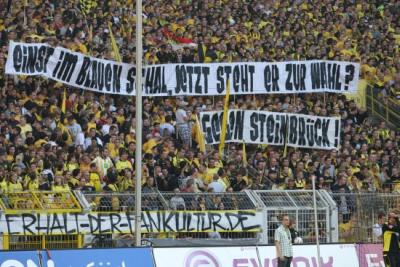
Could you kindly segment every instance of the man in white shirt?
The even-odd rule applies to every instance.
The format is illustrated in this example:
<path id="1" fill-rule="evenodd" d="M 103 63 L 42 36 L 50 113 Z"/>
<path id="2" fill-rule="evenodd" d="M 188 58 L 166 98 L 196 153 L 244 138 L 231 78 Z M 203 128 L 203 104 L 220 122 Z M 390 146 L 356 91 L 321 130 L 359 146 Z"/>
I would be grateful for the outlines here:
<path id="1" fill-rule="evenodd" d="M 280 227 L 275 231 L 275 244 L 278 261 L 278 267 L 290 267 L 293 256 L 293 252 L 292 241 L 290 230 L 289 228 L 290 224 L 290 220 L 289 216 L 286 214 L 282 216 L 282 223 Z"/>
<path id="2" fill-rule="evenodd" d="M 81 132 L 82 134 L 82 129 L 80 125 L 75 121 L 72 115 L 67 118 L 68 119 L 68 123 L 67 127 L 72 138 L 75 141 L 77 137 Z"/>
<path id="3" fill-rule="evenodd" d="M 191 141 L 191 129 L 189 119 L 190 121 L 190 119 L 185 109 L 185 107 L 189 104 L 183 100 L 179 100 L 178 104 L 178 108 L 175 113 L 176 119 L 176 124 L 179 137 L 183 142 L 183 143 L 188 144 L 190 145 Z"/>
<path id="4" fill-rule="evenodd" d="M 170 205 L 171 209 L 176 210 L 184 210 L 186 209 L 185 202 L 182 196 L 178 195 L 180 192 L 179 188 L 175 188 L 174 191 L 175 195 L 170 199 Z"/>
<path id="5" fill-rule="evenodd" d="M 220 193 L 225 192 L 225 187 L 224 183 L 220 181 L 218 174 L 214 174 L 213 179 L 213 181 L 208 185 L 208 189 L 212 189 L 214 193 Z"/>
<path id="6" fill-rule="evenodd" d="M 96 135 L 96 129 L 92 128 L 87 135 L 86 139 L 85 137 L 84 148 L 85 150 L 93 144 L 93 140 L 95 140 L 97 145 L 103 146 L 103 144 L 102 140 L 98 137 Z"/>
<path id="7" fill-rule="evenodd" d="M 383 213 L 379 213 L 378 216 L 378 221 L 377 223 L 373 225 L 372 234 L 373 242 L 376 243 L 382 242 L 382 227 L 385 222 L 385 214 Z"/>
<path id="8" fill-rule="evenodd" d="M 175 129 L 173 125 L 171 123 L 172 120 L 171 115 L 166 115 L 165 118 L 165 123 L 162 123 L 160 126 L 160 132 L 161 136 L 165 136 L 165 134 L 171 136 L 175 133 Z"/>

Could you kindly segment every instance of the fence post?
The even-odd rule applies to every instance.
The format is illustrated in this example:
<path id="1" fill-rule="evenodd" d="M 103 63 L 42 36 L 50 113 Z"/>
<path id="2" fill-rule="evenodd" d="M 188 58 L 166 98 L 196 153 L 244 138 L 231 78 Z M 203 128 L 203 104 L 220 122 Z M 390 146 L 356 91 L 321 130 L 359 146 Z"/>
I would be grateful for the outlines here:
<path id="1" fill-rule="evenodd" d="M 266 208 L 262 208 L 262 216 L 263 218 L 261 226 L 262 231 L 260 233 L 259 244 L 264 245 L 268 244 L 268 211 Z"/>
<path id="2" fill-rule="evenodd" d="M 40 235 L 41 241 L 41 247 L 42 249 L 46 249 L 46 240 L 44 239 L 46 239 L 44 234 L 42 235 Z"/>
<path id="3" fill-rule="evenodd" d="M 369 87 L 371 102 L 371 111 L 372 115 L 375 115 L 374 105 L 375 99 L 372 91 L 372 87 Z"/>
<path id="4" fill-rule="evenodd" d="M 77 234 L 77 248 L 81 248 L 83 247 L 83 243 L 84 237 L 83 239 L 83 234 Z"/>
<path id="5" fill-rule="evenodd" d="M 255 207 L 256 207 L 257 211 L 261 211 L 262 213 L 261 231 L 258 235 L 258 244 L 264 245 L 268 244 L 268 211 L 264 204 L 262 200 L 257 194 L 255 191 L 251 190 L 246 190 L 244 191 Z"/>
<path id="6" fill-rule="evenodd" d="M 356 194 L 356 201 L 357 217 L 357 222 L 356 229 L 357 233 L 356 234 L 357 240 L 361 240 L 361 233 L 360 228 L 361 230 L 361 226 L 360 224 L 362 220 L 361 219 L 361 211 L 360 206 L 361 208 L 360 202 L 361 204 L 360 198 L 360 194 Z"/>
<path id="7" fill-rule="evenodd" d="M 3 246 L 2 249 L 5 250 L 9 250 L 10 248 L 9 235 L 7 234 L 5 234 L 1 237 L 3 237 L 3 244 L 2 242 Z"/>

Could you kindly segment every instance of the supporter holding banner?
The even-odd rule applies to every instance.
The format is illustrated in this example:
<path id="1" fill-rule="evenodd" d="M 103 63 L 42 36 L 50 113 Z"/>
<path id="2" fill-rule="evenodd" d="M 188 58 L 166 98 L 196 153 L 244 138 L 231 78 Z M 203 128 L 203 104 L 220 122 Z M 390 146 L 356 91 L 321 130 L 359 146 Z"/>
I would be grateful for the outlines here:
<path id="1" fill-rule="evenodd" d="M 226 138 L 225 142 L 243 142 L 253 144 L 265 144 L 283 146 L 286 144 L 292 147 L 297 147 L 317 149 L 338 149 L 340 142 L 340 118 L 314 116 L 298 114 L 282 113 L 252 110 L 229 110 L 228 115 L 228 121 Z M 207 144 L 217 144 L 220 142 L 222 118 L 223 111 L 216 111 L 214 112 L 204 112 L 200 113 L 200 122 Z"/>
<path id="2" fill-rule="evenodd" d="M 213 95 L 225 94 L 227 79 L 231 82 L 231 95 L 257 94 L 283 94 L 329 92 L 333 93 L 356 92 L 359 74 L 359 63 L 320 60 L 277 62 L 245 62 L 198 64 L 178 64 L 152 65 L 144 68 L 143 91 L 143 96 L 156 96 Z M 36 43 L 19 43 L 10 41 L 6 66 L 6 73 L 14 75 L 39 75 L 79 88 L 102 93 L 125 95 L 135 95 L 135 80 L 136 70 L 134 65 L 91 57 L 59 47 L 54 48 L 46 44 Z"/>

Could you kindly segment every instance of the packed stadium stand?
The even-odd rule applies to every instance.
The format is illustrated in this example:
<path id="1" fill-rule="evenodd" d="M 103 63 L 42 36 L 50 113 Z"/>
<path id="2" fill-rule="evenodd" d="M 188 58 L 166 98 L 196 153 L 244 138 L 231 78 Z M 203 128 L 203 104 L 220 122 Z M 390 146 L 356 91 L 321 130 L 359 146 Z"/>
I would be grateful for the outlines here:
<path id="1" fill-rule="evenodd" d="M 356 201 L 355 193 L 400 194 L 400 60 L 400 2 L 395 0 L 385 1 L 335 1 L 203 0 L 143 0 L 143 44 L 145 65 L 176 63 L 260 62 L 298 61 L 317 59 L 357 62 L 361 63 L 360 80 L 368 86 L 361 102 L 346 94 L 291 94 L 237 95 L 229 99 L 231 108 L 336 117 L 341 119 L 341 142 L 339 150 L 324 150 L 265 145 L 227 144 L 222 158 L 216 145 L 207 145 L 206 152 L 200 152 L 196 123 L 199 112 L 223 110 L 225 96 L 143 97 L 143 169 L 135 170 L 135 97 L 94 93 L 36 76 L 14 76 L 5 74 L 9 42 L 46 43 L 99 58 L 117 60 L 118 56 L 111 44 L 110 29 L 114 36 L 122 62 L 135 64 L 135 10 L 133 1 L 0 0 L 0 180 L 1 208 L 5 210 L 59 210 L 67 212 L 81 211 L 80 197 L 84 198 L 91 209 L 98 211 L 126 211 L 135 202 L 128 196 L 135 191 L 134 181 L 135 171 L 143 172 L 144 210 L 172 209 L 177 210 L 243 210 L 256 208 L 241 202 L 245 190 L 311 190 L 310 176 L 317 176 L 317 188 L 332 194 L 343 216 L 340 221 L 344 230 L 352 219 L 353 206 L 365 205 L 369 200 Z M 206 197 L 185 197 L 184 193 L 206 194 Z M 114 197 L 101 197 L 106 192 L 114 193 Z M 391 208 L 400 207 L 395 199 Z M 348 234 L 345 241 L 355 241 Z M 314 236 L 305 232 L 311 242 Z M 85 194 L 76 196 L 76 190 Z"/>

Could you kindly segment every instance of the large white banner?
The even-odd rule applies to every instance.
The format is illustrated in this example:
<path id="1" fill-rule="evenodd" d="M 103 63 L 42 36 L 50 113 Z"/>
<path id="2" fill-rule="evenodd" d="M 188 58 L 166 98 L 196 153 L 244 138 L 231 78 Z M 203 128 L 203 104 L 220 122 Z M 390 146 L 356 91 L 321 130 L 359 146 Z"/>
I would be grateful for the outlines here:
<path id="1" fill-rule="evenodd" d="M 135 218 L 133 214 L 122 212 L 105 212 L 103 213 L 49 213 L 45 214 L 37 213 L 0 214 L 0 235 L 5 234 L 15 235 L 19 234 L 26 235 L 55 234 L 74 234 L 78 233 L 103 234 L 112 233 L 116 234 L 123 233 L 134 233 Z M 250 210 L 227 210 L 225 211 L 149 211 L 142 212 L 142 220 L 141 230 L 143 233 L 188 232 L 256 232 L 260 231 L 262 220 L 262 216 L 261 212 Z"/>
<path id="2" fill-rule="evenodd" d="M 329 92 L 334 93 L 356 92 L 357 88 L 360 67 L 358 63 L 349 62 L 318 60 L 308 61 L 272 62 L 269 63 L 259 62 L 216 63 L 208 64 L 175 64 L 153 65 L 144 67 L 143 96 L 159 96 L 208 95 L 218 95 L 225 94 L 226 81 L 229 80 L 231 85 L 231 94 L 236 95 L 246 94 L 305 93 Z M 39 75 L 76 87 L 101 93 L 128 95 L 135 95 L 135 80 L 136 70 L 134 65 L 122 63 L 91 57 L 59 47 L 54 48 L 46 44 L 36 43 L 19 43 L 10 41 L 6 69 L 7 74 Z"/>
<path id="3" fill-rule="evenodd" d="M 153 254 L 155 259 L 156 267 L 170 267 L 172 258 L 174 261 L 173 267 L 198 267 L 202 266 L 206 267 L 277 267 L 276 250 L 274 246 L 261 246 L 257 247 L 253 246 L 251 247 L 226 247 L 172 248 L 153 248 Z M 359 266 L 356 250 L 356 245 L 349 245 L 321 245 L 321 259 L 322 263 L 321 267 L 345 267 L 343 266 L 355 267 Z M 316 245 L 300 245 L 294 247 L 294 256 L 291 267 L 318 267 Z"/>
<path id="4" fill-rule="evenodd" d="M 297 147 L 319 149 L 338 149 L 340 142 L 340 118 L 336 117 L 325 117 L 296 114 L 251 110 L 228 110 L 228 119 L 227 132 L 225 142 L 243 142 L 253 144 L 262 144 L 277 145 L 281 146 L 286 144 L 292 147 Z M 216 144 L 220 142 L 220 137 L 223 111 L 217 111 L 213 112 L 204 112 L 200 113 L 200 122 L 205 138 L 207 144 Z"/>

